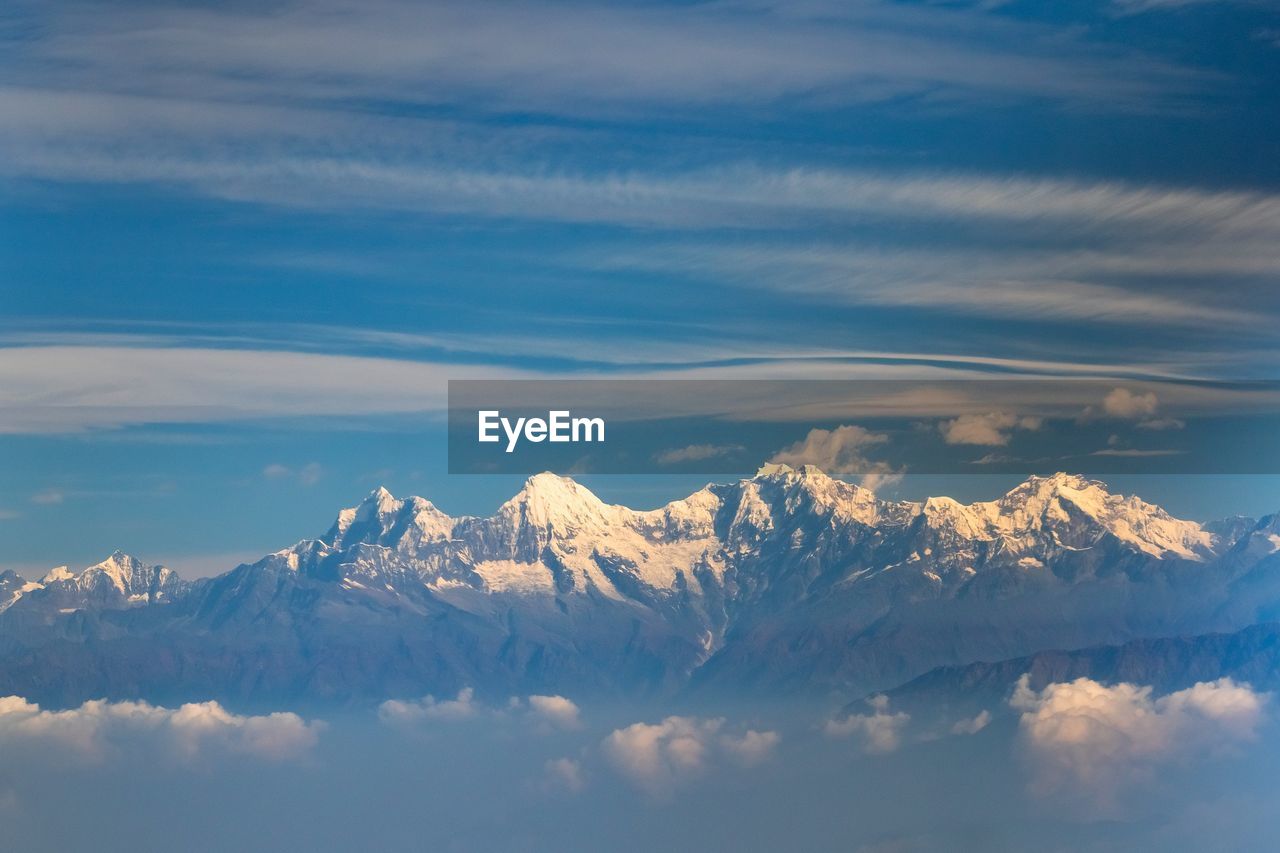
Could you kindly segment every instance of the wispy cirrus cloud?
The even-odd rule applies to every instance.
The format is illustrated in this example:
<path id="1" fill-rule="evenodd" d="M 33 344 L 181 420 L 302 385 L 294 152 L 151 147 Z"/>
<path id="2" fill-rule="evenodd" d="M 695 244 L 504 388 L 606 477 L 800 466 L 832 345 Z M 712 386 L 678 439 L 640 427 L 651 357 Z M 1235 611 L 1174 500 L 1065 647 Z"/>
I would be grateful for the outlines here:
<path id="1" fill-rule="evenodd" d="M 5 410 L 0 419 L 0 433 L 65 432 L 142 423 L 201 423 L 251 420 L 274 417 L 410 414 L 443 410 L 447 379 L 473 375 L 516 375 L 516 371 L 400 360 L 258 350 L 128 347 L 15 347 L 0 349 L 0 396 Z"/>
<path id="2" fill-rule="evenodd" d="M 732 444 L 713 445 L 709 444 L 695 444 L 667 450 L 655 454 L 654 460 L 658 465 L 667 466 L 690 462 L 703 461 L 725 456 L 745 449 L 742 445 Z"/>
<path id="3" fill-rule="evenodd" d="M 938 247 L 909 242 L 895 247 L 860 245 L 857 238 L 826 246 L 776 239 L 747 245 L 731 238 L 664 243 L 658 251 L 583 250 L 579 263 L 608 270 L 646 270 L 683 276 L 702 282 L 731 282 L 760 291 L 802 297 L 815 304 L 905 308 L 930 313 L 1072 324 L 1087 321 L 1118 325 L 1196 329 L 1235 336 L 1236 345 L 1274 341 L 1274 317 L 1279 310 L 1266 275 L 1280 263 L 1275 247 L 1280 234 L 1280 201 L 1263 196 L 1229 201 L 1204 193 L 1170 190 L 1184 201 L 1166 209 L 1162 203 L 1146 207 L 1117 186 L 1072 206 L 1038 208 L 1038 190 L 1026 185 L 1020 212 L 1011 193 L 1002 203 L 986 207 L 957 200 L 954 208 L 939 200 L 931 213 L 912 213 L 957 223 L 999 225 L 998 241 L 985 229 L 960 246 Z M 1050 225 L 1070 247 L 1010 248 L 1006 239 Z M 1114 224 L 1123 237 L 1097 229 L 1100 222 L 1133 217 L 1131 222 Z M 1233 226 L 1227 209 L 1239 201 L 1242 215 Z M 891 203 L 868 216 L 892 216 Z M 1211 293 L 1206 281 L 1230 282 Z M 1132 187 L 1134 196 L 1157 191 Z"/>
<path id="4" fill-rule="evenodd" d="M 481 350 L 470 361 L 365 355 L 333 355 L 305 350 L 185 346 L 126 335 L 94 337 L 91 345 L 54 344 L 55 335 L 25 346 L 0 346 L 0 434 L 73 433 L 148 424 L 252 423 L 275 419 L 328 419 L 353 423 L 382 418 L 439 416 L 446 408 L 448 379 L 529 379 L 556 377 L 555 370 L 512 366 L 528 360 Z M 1102 397 L 1097 381 L 1053 383 L 987 382 L 980 387 L 959 381 L 999 375 L 1090 377 L 1113 375 L 1133 377 L 1134 367 L 884 352 L 831 352 L 744 347 L 738 342 L 716 353 L 706 345 L 689 352 L 677 344 L 665 362 L 585 362 L 574 374 L 580 378 L 770 380 L 778 383 L 768 401 L 736 398 L 730 386 L 703 386 L 677 397 L 663 385 L 661 405 L 690 414 L 730 414 L 764 421 L 825 421 L 866 415 L 872 406 L 877 416 L 954 418 L 1017 409 L 1021 417 L 1012 425 L 1027 430 L 1041 414 L 1074 415 Z M 1179 411 L 1255 411 L 1275 405 L 1270 386 L 1217 387 L 1152 366 L 1143 371 L 1147 378 L 1164 380 L 1161 392 Z M 835 471 L 884 479 L 895 473 L 867 460 L 860 453 L 884 437 L 847 431 L 820 431 L 779 452 L 778 462 L 818 464 Z M 905 380 L 902 386 L 856 383 L 844 389 L 850 398 L 834 401 L 805 385 L 786 385 L 793 378 L 839 380 Z M 292 475 L 305 485 L 324 475 L 320 468 L 274 463 L 261 473 L 270 480 Z M 50 504 L 72 493 L 57 487 L 26 496 Z M 581 339 L 564 337 L 565 355 L 584 353 Z M 635 416 L 635 410 L 619 402 L 617 417 Z M 162 480 L 153 491 L 172 489 Z M 694 455 L 717 450 L 697 447 Z M 609 347 L 600 341 L 602 358 Z"/>
<path id="5" fill-rule="evenodd" d="M 252 7 L 116 7 L 109 16 L 92 6 L 60 8 L 45 17 L 45 37 L 21 46 L 27 59 L 56 81 L 90 76 L 118 89 L 200 90 L 213 99 L 262 99 L 283 94 L 316 101 L 397 98 L 427 104 L 456 102 L 574 114 L 614 114 L 638 106 L 699 106 L 714 103 L 767 103 L 786 96 L 810 97 L 821 102 L 879 100 L 911 93 L 981 93 L 1067 100 L 1100 99 L 1130 105 L 1148 105 L 1168 89 L 1182 90 L 1201 81 L 1192 72 L 1133 53 L 1098 47 L 1047 28 L 957 8 L 915 7 L 879 2 L 790 6 L 768 3 L 651 4 L 636 7 L 549 3 L 437 3 L 426 6 L 388 0 L 360 4 L 330 0 L 309 0 Z"/>
<path id="6" fill-rule="evenodd" d="M 296 469 L 290 467 L 281 463 L 270 463 L 262 469 L 262 476 L 268 480 L 287 480 L 294 481 L 303 486 L 312 486 L 319 482 L 324 475 L 324 468 L 318 462 L 309 462 Z"/>

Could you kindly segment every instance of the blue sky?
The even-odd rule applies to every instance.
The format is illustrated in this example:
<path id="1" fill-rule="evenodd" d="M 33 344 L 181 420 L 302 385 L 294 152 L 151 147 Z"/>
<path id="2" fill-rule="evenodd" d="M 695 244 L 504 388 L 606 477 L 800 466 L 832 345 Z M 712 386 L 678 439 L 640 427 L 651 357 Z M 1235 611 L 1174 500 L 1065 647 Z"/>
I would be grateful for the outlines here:
<path id="1" fill-rule="evenodd" d="M 1275 379 L 1280 357 L 1280 157 L 1280 15 L 1270 2 L 1126 0 L 1071 4 L 1014 2 L 374 3 L 11 3 L 0 16 L 0 467 L 0 566 L 90 562 L 117 547 L 177 565 L 216 566 L 319 533 L 336 510 L 378 484 L 429 496 L 453 512 L 487 512 L 518 485 L 518 478 L 447 477 L 440 411 L 446 379 L 488 376 L 842 377 L 989 372 L 1190 380 Z M 1192 485 L 1165 480 L 1140 484 L 1151 497 L 1200 516 L 1280 509 L 1280 487 L 1265 477 Z M 609 498 L 654 504 L 695 484 L 687 477 L 592 481 Z M 945 483 L 964 496 L 988 496 L 1001 482 Z"/>

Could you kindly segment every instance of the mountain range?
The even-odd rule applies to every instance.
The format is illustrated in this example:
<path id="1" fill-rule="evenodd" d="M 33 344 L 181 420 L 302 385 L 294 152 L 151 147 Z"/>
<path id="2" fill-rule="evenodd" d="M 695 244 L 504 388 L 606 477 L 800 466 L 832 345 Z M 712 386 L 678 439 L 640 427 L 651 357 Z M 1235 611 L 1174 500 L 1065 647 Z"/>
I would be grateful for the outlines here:
<path id="1" fill-rule="evenodd" d="M 59 567 L 36 582 L 0 572 L 0 695 L 13 692 L 54 706 L 96 697 L 181 701 L 213 698 L 245 705 L 291 702 L 352 703 L 462 689 L 632 696 L 707 694 L 853 696 L 898 685 L 935 669 L 1150 638 L 1230 631 L 1280 618 L 1280 516 L 1202 524 L 1176 518 L 1140 498 L 1114 495 L 1101 483 L 1068 474 L 1031 478 L 994 501 L 965 504 L 941 497 L 918 502 L 890 501 L 810 467 L 769 466 L 736 483 L 712 485 L 656 510 L 638 511 L 605 503 L 571 479 L 539 473 L 489 518 L 451 517 L 423 498 L 396 499 L 383 488 L 338 515 L 328 532 L 219 575 L 192 581 L 120 553 L 78 573 Z"/>

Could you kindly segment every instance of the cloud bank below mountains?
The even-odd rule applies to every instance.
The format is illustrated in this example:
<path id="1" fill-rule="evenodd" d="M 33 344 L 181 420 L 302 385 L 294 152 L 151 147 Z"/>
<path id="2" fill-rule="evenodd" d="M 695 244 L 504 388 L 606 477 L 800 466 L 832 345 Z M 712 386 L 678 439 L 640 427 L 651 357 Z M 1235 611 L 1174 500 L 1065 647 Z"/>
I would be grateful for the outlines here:
<path id="1" fill-rule="evenodd" d="M 287 715 L 236 715 L 203 702 L 172 710 L 128 702 L 97 702 L 64 711 L 47 711 L 15 696 L 0 700 L 0 805 L 8 839 L 20 849 L 82 849 L 108 821 L 119 844 L 145 849 L 185 832 L 217 849 L 263 850 L 282 841 L 320 851 L 351 849 L 358 841 L 386 850 L 409 843 L 479 851 L 528 837 L 563 850 L 597 849 L 602 839 L 624 852 L 730 840 L 740 850 L 776 850 L 789 843 L 808 849 L 945 848 L 959 839 L 985 849 L 1029 849 L 1052 832 L 1051 850 L 1094 850 L 1099 840 L 1133 849 L 1198 850 L 1210 840 L 1233 849 L 1259 849 L 1257 842 L 1274 836 L 1275 741 L 1264 696 L 1236 682 L 1211 682 L 1161 697 L 1138 685 L 1104 685 L 1084 680 L 1018 691 L 1013 703 L 931 731 L 882 699 L 822 730 L 805 714 L 760 719 L 674 714 L 631 708 L 641 720 L 628 723 L 621 708 L 583 708 L 563 697 L 490 703 L 469 692 L 412 706 L 437 712 L 375 722 L 372 715 L 336 718 L 328 726 Z M 835 748 L 831 738 L 852 737 L 859 749 Z M 928 804 L 927 826 L 920 823 L 922 803 Z"/>

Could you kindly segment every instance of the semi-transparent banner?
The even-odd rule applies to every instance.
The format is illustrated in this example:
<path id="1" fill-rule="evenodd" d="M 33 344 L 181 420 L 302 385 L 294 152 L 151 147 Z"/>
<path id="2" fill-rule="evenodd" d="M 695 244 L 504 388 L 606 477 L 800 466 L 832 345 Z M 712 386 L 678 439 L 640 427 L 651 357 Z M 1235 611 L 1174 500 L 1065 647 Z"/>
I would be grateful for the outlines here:
<path id="1" fill-rule="evenodd" d="M 910 380 L 456 380 L 449 383 L 449 469 L 454 474 L 555 472 L 572 474 L 741 473 L 768 463 L 817 465 L 839 474 L 1043 474 L 1064 470 L 1086 474 L 1280 474 L 1280 382 L 1227 383 L 1074 379 Z"/>

